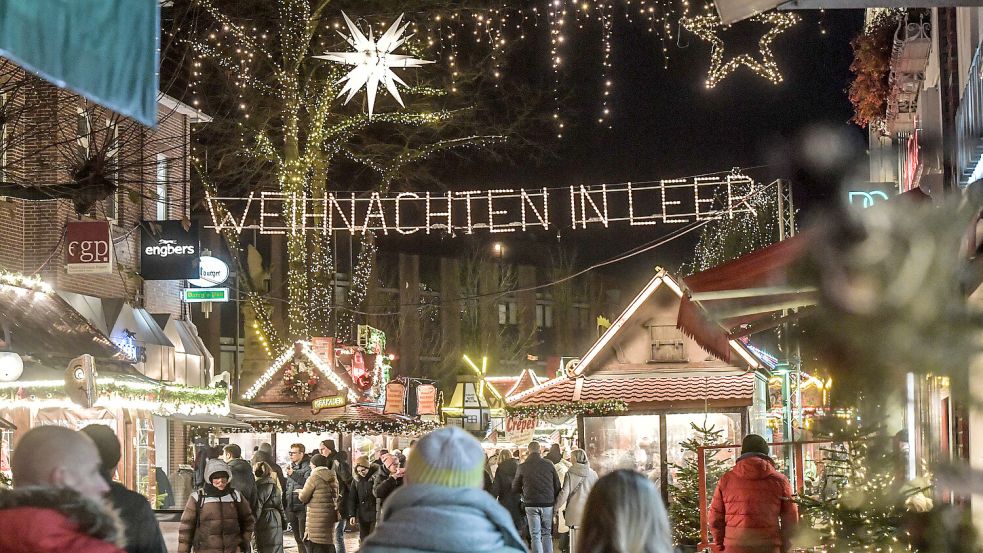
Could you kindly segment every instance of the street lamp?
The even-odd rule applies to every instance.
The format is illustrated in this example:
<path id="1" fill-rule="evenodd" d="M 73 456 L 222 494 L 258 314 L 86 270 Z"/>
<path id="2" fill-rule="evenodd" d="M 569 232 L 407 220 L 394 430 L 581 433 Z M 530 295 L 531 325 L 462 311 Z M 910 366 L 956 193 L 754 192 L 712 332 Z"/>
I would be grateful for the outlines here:
<path id="1" fill-rule="evenodd" d="M 500 258 L 503 256 L 504 250 L 504 245 L 500 242 L 495 242 L 492 247 L 493 253 L 495 257 Z"/>
<path id="2" fill-rule="evenodd" d="M 0 381 L 8 382 L 15 381 L 22 375 L 24 366 L 23 361 L 18 353 L 6 351 L 0 351 Z"/>

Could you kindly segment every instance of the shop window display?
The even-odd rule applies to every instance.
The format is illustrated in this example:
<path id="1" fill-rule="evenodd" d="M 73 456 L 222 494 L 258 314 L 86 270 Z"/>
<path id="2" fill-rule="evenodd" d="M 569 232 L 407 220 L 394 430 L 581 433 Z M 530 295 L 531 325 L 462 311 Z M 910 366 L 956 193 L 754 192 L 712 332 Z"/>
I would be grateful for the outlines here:
<path id="1" fill-rule="evenodd" d="M 620 469 L 633 469 L 658 478 L 661 470 L 660 439 L 660 415 L 635 415 L 633 416 L 599 417 L 588 417 L 584 419 L 586 444 L 586 449 L 592 467 L 601 474 Z"/>
<path id="2" fill-rule="evenodd" d="M 147 497 L 150 497 L 150 473 L 151 469 L 150 452 L 150 436 L 152 429 L 150 421 L 144 418 L 136 419 L 135 448 L 135 457 L 137 492 Z"/>

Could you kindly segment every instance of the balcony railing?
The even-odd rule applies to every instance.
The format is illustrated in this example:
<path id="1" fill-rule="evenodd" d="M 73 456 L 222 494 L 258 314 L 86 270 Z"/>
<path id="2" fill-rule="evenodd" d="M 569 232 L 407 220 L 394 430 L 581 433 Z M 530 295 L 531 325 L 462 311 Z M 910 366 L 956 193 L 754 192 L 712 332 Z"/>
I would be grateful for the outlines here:
<path id="1" fill-rule="evenodd" d="M 885 120 L 890 134 L 914 131 L 919 94 L 925 77 L 925 72 L 931 51 L 931 23 L 920 15 L 917 22 L 909 20 L 910 14 L 900 20 L 895 36 L 891 59 L 889 80 L 891 89 L 888 98 L 887 112 Z"/>
<path id="2" fill-rule="evenodd" d="M 957 150 L 956 154 L 958 167 L 957 177 L 960 186 L 965 186 L 983 176 L 978 168 L 983 152 L 983 79 L 981 53 L 983 49 L 983 42 L 976 49 L 967 79 L 966 85 L 956 115 Z"/>

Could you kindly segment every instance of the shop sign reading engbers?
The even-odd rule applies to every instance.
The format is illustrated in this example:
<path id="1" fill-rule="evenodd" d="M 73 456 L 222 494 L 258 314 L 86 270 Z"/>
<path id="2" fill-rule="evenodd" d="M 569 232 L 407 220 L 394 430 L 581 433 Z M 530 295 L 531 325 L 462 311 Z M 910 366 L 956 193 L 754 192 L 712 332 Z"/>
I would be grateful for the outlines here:
<path id="1" fill-rule="evenodd" d="M 141 262 L 140 273 L 144 280 L 179 280 L 200 278 L 198 263 L 200 252 L 198 229 L 192 224 L 186 228 L 182 221 L 169 220 L 165 221 L 144 221 L 141 225 Z"/>

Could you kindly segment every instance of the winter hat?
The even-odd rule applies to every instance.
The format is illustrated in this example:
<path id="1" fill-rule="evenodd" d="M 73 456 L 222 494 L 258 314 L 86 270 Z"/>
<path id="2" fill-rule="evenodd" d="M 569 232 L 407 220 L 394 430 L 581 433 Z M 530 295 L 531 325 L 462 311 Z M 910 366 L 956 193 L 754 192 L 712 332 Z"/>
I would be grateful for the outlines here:
<path id="1" fill-rule="evenodd" d="M 110 473 L 115 469 L 119 462 L 121 457 L 121 445 L 118 438 L 111 428 L 105 425 L 99 424 L 93 424 L 82 429 L 81 432 L 89 437 L 95 444 L 99 453 L 101 461 L 101 471 Z"/>
<path id="2" fill-rule="evenodd" d="M 764 438 L 756 434 L 748 434 L 742 441 L 741 456 L 750 453 L 755 453 L 767 456 L 770 456 L 770 450 L 768 445 Z"/>
<path id="3" fill-rule="evenodd" d="M 380 458 L 386 471 L 393 473 L 399 468 L 399 461 L 397 457 L 389 453 L 383 453 Z"/>
<path id="4" fill-rule="evenodd" d="M 205 471 L 206 481 L 210 483 L 213 477 L 214 477 L 220 473 L 224 473 L 225 477 L 229 479 L 231 472 L 226 462 L 220 459 L 210 459 L 206 462 Z"/>
<path id="5" fill-rule="evenodd" d="M 484 453 L 479 442 L 463 429 L 456 427 L 446 427 L 435 431 L 422 438 L 411 451 L 411 456 L 407 462 L 405 478 L 409 484 L 431 484 L 454 488 L 482 488 L 484 472 Z"/>
<path id="6" fill-rule="evenodd" d="M 327 466 L 327 457 L 323 456 L 319 454 L 314 454 L 311 458 L 310 462 L 312 466 L 317 467 L 323 467 Z"/>
<path id="7" fill-rule="evenodd" d="M 356 467 L 360 467 L 359 466 L 367 468 L 372 468 L 368 457 L 363 455 L 357 458 L 355 465 Z"/>

